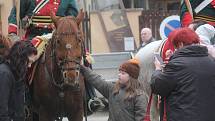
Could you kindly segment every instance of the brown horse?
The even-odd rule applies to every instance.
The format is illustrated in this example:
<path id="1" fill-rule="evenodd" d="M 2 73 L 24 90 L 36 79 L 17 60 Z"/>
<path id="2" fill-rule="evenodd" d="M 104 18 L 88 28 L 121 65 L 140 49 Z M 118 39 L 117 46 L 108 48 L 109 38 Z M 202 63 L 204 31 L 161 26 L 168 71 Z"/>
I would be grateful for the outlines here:
<path id="1" fill-rule="evenodd" d="M 53 34 L 52 38 L 49 42 L 44 53 L 44 56 L 40 58 L 35 74 L 33 82 L 33 103 L 39 115 L 39 121 L 52 121 L 61 119 L 63 117 L 67 117 L 71 121 L 83 121 L 83 102 L 84 86 L 84 82 L 83 77 L 80 72 L 80 66 L 83 54 L 83 41 L 81 32 L 79 28 L 79 24 L 83 19 L 83 12 L 81 11 L 76 18 L 71 16 L 63 17 L 58 19 L 54 15 L 53 19 L 56 29 Z"/>

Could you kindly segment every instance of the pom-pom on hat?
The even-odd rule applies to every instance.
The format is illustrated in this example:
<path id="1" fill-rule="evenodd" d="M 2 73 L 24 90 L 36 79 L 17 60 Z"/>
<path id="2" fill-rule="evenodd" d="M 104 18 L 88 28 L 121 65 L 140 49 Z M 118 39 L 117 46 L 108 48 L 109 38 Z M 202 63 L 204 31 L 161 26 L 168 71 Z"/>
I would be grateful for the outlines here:
<path id="1" fill-rule="evenodd" d="M 125 62 L 120 65 L 119 70 L 122 71 L 126 72 L 132 77 L 136 79 L 138 79 L 140 69 L 139 64 L 139 60 L 135 58 L 131 59 Z"/>

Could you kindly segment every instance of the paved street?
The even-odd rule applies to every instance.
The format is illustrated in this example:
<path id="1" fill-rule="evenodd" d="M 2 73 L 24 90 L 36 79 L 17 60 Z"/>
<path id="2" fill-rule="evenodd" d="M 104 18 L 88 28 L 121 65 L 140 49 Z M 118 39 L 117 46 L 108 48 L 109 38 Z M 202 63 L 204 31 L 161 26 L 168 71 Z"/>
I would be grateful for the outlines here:
<path id="1" fill-rule="evenodd" d="M 86 121 L 107 121 L 108 119 L 108 112 L 97 112 L 87 118 L 88 120 Z M 82 120 L 85 121 L 85 120 L 86 119 Z"/>
<path id="2" fill-rule="evenodd" d="M 108 119 L 108 112 L 98 112 L 94 113 L 94 114 L 87 117 L 87 121 L 107 121 Z M 69 121 L 66 119 L 66 118 L 62 120 L 64 121 Z M 82 120 L 85 121 L 85 120 L 86 119 Z"/>

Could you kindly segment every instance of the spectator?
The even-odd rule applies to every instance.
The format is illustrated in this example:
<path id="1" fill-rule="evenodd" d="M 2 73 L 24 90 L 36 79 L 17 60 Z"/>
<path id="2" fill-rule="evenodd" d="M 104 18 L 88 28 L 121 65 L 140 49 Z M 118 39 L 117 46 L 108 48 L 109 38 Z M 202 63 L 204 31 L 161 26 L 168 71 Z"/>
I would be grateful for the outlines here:
<path id="1" fill-rule="evenodd" d="M 104 97 L 108 99 L 109 105 L 109 117 L 108 121 L 141 121 L 143 118 L 146 111 L 147 102 L 147 98 L 145 94 L 141 89 L 140 83 L 139 83 L 138 79 L 140 68 L 136 59 L 132 59 L 122 63 L 122 64 L 119 69 L 119 72 L 118 76 L 119 80 L 114 84 L 106 81 L 100 76 L 89 69 L 83 66 L 81 67 L 81 71 L 83 74 L 87 82 L 91 83 Z"/>
<path id="2" fill-rule="evenodd" d="M 24 102 L 25 84 L 27 69 L 35 60 L 37 54 L 37 50 L 36 49 L 30 42 L 31 41 L 18 41 L 11 48 L 9 53 L 5 59 L 1 58 L 0 65 L 0 93 L 1 97 L 0 104 L 0 121 L 24 121 L 24 116 L 25 118 L 24 111 Z"/>
<path id="3" fill-rule="evenodd" d="M 200 41 L 198 36 L 195 32 L 188 28 L 183 28 L 176 30 L 178 32 L 173 36 L 172 41 L 177 50 L 175 52 L 166 65 L 162 70 L 159 60 L 155 59 L 155 65 L 156 69 L 153 74 L 151 78 L 152 81 L 151 86 L 153 93 L 158 94 L 166 99 L 166 110 L 165 114 L 167 115 L 167 121 L 209 121 L 215 119 L 214 111 L 215 93 L 215 83 L 214 81 L 215 73 L 209 73 L 215 71 L 215 63 L 214 59 L 210 56 L 208 56 L 208 52 L 206 47 L 199 45 Z"/>
<path id="4" fill-rule="evenodd" d="M 155 40 L 152 36 L 152 32 L 150 28 L 143 28 L 141 31 L 141 42 L 142 40 L 140 47 L 139 46 L 138 50 L 143 47 L 150 43 L 151 42 L 155 41 Z"/>
<path id="5" fill-rule="evenodd" d="M 184 27 L 186 27 L 193 21 L 199 20 L 204 21 L 213 26 L 215 26 L 215 0 L 211 0 L 207 5 L 207 0 L 205 6 L 200 5 L 202 4 L 203 0 L 184 0 L 181 2 L 180 13 L 181 25 Z M 189 7 L 189 2 L 191 6 Z M 188 9 L 188 8 L 192 7 L 190 8 L 192 9 Z M 200 7 L 201 6 L 203 7 Z"/>

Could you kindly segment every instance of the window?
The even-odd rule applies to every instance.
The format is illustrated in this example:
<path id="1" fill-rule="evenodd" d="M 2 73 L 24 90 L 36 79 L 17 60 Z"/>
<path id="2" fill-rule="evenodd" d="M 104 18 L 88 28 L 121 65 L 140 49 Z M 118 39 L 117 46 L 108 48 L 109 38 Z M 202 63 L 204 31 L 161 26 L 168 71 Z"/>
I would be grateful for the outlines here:
<path id="1" fill-rule="evenodd" d="M 131 4 L 132 2 L 132 0 L 123 0 L 123 5 L 124 3 L 125 8 L 132 8 Z"/>
<path id="2" fill-rule="evenodd" d="M 180 6 L 180 2 L 170 2 L 172 3 L 168 3 L 167 6 L 167 10 L 179 10 Z"/>
<path id="3" fill-rule="evenodd" d="M 97 9 L 103 11 L 115 9 L 119 9 L 120 7 L 119 1 L 117 0 L 97 0 Z"/>
<path id="4" fill-rule="evenodd" d="M 144 8 L 145 6 L 145 0 L 122 0 L 125 7 L 126 8 Z"/>
<path id="5" fill-rule="evenodd" d="M 135 1 L 134 4 L 134 8 L 144 8 L 144 0 L 133 0 Z"/>

